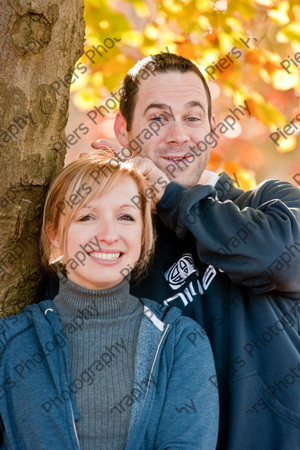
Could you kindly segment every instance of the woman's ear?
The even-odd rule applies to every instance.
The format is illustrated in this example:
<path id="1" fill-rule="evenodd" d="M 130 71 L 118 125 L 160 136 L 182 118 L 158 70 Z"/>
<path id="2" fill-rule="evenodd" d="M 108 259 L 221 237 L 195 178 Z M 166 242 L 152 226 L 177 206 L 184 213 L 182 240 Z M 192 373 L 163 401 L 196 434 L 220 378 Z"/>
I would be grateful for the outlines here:
<path id="1" fill-rule="evenodd" d="M 117 139 L 120 144 L 125 147 L 128 145 L 128 140 L 126 128 L 126 122 L 123 116 L 120 112 L 118 112 L 115 118 L 114 127 L 114 131 Z"/>
<path id="2" fill-rule="evenodd" d="M 62 253 L 62 250 L 60 246 L 60 242 L 58 238 L 58 233 L 54 230 L 53 230 L 51 224 L 47 229 L 47 236 L 48 240 L 52 247 L 50 254 L 50 259 L 49 264 L 54 264 L 58 262 L 59 261 L 63 262 L 64 257 Z"/>
<path id="3" fill-rule="evenodd" d="M 47 232 L 47 237 L 51 245 L 56 248 L 60 248 L 60 243 L 58 238 L 58 234 L 56 230 L 54 230 L 51 224 L 49 224 L 46 229 L 47 229 L 46 234 Z"/>

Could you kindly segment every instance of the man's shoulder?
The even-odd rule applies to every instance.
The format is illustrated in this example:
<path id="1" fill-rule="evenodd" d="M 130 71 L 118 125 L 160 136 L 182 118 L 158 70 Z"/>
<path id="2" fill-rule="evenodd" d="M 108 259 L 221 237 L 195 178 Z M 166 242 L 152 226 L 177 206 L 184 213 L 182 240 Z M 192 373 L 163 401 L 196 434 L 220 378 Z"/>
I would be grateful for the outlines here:
<path id="1" fill-rule="evenodd" d="M 278 197 L 296 197 L 300 202 L 300 188 L 287 181 L 283 181 L 275 179 L 267 179 L 259 184 L 255 189 L 260 192 L 264 191 L 270 195 L 277 194 Z"/>
<path id="2" fill-rule="evenodd" d="M 244 200 L 253 198 L 257 201 L 266 201 L 274 199 L 285 200 L 296 200 L 300 205 L 300 188 L 289 182 L 276 179 L 268 179 L 261 182 L 254 187 L 248 190 L 241 189 L 239 181 L 237 177 L 230 177 L 226 172 L 222 172 L 219 176 L 219 178 L 215 186 L 215 188 L 221 201 L 228 199 L 234 201 L 240 198 Z"/>

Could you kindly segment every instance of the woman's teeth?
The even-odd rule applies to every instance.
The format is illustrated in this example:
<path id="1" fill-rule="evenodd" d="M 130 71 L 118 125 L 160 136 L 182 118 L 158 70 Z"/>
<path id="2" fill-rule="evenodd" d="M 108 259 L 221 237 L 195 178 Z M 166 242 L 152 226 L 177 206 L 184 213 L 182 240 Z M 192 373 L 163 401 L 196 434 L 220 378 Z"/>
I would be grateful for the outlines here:
<path id="1" fill-rule="evenodd" d="M 98 259 L 112 260 L 116 260 L 120 255 L 122 253 L 105 253 L 93 252 L 89 254 Z"/>

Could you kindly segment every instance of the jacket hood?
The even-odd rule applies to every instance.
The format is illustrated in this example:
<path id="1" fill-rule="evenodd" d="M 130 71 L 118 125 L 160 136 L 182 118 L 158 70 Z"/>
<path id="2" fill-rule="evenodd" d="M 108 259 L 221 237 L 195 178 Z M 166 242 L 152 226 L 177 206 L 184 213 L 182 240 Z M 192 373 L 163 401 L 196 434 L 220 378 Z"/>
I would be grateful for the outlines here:
<path id="1" fill-rule="evenodd" d="M 157 303 L 158 302 L 145 298 L 140 298 L 140 300 L 144 306 L 144 314 L 152 321 L 154 325 L 162 331 L 164 327 L 164 325 L 171 324 L 177 321 L 182 314 L 179 308 Z M 54 328 L 54 332 L 59 333 L 61 329 L 60 323 L 57 318 L 53 323 L 53 318 L 49 322 L 49 315 L 54 310 L 56 310 L 52 300 L 45 300 L 37 304 L 32 304 L 25 307 L 20 316 L 23 316 L 23 328 L 25 321 L 29 326 L 33 321 L 37 327 L 42 326 L 44 327 L 45 319 L 49 324 L 50 328 Z M 49 328 L 49 336 L 51 332 Z"/>
<path id="2" fill-rule="evenodd" d="M 165 324 L 171 324 L 177 321 L 177 320 L 182 314 L 181 310 L 180 309 L 176 307 L 172 307 L 162 304 L 160 304 L 155 301 L 146 298 L 142 298 L 139 300 L 155 314 L 157 318 Z"/>

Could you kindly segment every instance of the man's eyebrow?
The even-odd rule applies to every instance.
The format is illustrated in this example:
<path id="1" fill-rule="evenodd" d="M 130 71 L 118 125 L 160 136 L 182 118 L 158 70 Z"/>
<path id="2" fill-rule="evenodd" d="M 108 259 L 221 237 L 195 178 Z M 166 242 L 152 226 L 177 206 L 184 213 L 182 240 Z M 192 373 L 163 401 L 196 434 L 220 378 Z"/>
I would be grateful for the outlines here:
<path id="1" fill-rule="evenodd" d="M 170 110 L 170 106 L 166 105 L 167 104 L 155 103 L 151 103 L 145 110 L 143 115 L 145 115 L 148 110 L 152 108 L 163 110 L 168 109 Z M 198 101 L 190 101 L 184 105 L 186 109 L 197 107 L 201 108 L 203 111 L 204 113 L 205 111 L 205 109 L 203 105 Z"/>
<path id="2" fill-rule="evenodd" d="M 144 114 L 145 115 L 148 110 L 152 108 L 154 108 L 158 109 L 163 110 L 167 109 L 170 110 L 170 107 L 168 105 L 159 103 L 152 103 L 145 109 Z"/>
<path id="3" fill-rule="evenodd" d="M 198 101 L 191 101 L 185 104 L 185 108 L 187 108 L 200 107 L 205 113 L 205 109 L 202 104 Z"/>

